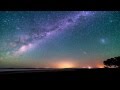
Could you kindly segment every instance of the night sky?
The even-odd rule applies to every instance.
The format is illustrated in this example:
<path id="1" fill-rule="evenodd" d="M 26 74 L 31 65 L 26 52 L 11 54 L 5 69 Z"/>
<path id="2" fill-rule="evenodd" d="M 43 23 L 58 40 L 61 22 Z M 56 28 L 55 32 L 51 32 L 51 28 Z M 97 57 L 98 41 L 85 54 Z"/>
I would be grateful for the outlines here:
<path id="1" fill-rule="evenodd" d="M 99 67 L 97 68 L 103 67 L 103 61 L 109 58 L 113 57 L 120 56 L 120 12 L 118 11 L 1 11 L 0 14 L 0 67 L 23 67 L 42 68 L 40 67 L 47 68 L 74 68 L 79 67 L 81 68 L 86 67 L 90 68 L 91 67 Z"/>

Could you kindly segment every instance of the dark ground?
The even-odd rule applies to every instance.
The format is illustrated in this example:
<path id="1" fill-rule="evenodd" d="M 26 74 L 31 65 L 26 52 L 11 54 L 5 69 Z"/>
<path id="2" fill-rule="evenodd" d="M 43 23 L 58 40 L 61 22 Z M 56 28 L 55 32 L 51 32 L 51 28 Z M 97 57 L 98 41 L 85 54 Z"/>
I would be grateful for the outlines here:
<path id="1" fill-rule="evenodd" d="M 32 69 L 16 69 L 3 71 L 5 70 L 1 69 L 0 72 L 0 80 L 13 80 L 30 81 L 43 81 L 41 80 L 46 81 L 87 81 L 85 80 L 90 81 L 108 81 L 115 80 L 120 81 L 120 69 L 34 69 L 36 70 Z"/>

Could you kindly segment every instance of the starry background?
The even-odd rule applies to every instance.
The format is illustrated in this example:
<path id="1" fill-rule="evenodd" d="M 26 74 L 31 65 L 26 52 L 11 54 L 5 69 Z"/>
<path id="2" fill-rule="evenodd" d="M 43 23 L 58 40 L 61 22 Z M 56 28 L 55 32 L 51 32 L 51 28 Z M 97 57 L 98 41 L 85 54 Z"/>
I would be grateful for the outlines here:
<path id="1" fill-rule="evenodd" d="M 89 66 L 94 67 L 98 67 L 103 66 L 102 61 L 112 57 L 119 56 L 120 54 L 120 12 L 118 11 L 1 11 L 0 14 L 0 67 L 52 67 L 56 68 L 58 63 L 63 62 L 71 62 L 76 67 L 87 67 Z"/>

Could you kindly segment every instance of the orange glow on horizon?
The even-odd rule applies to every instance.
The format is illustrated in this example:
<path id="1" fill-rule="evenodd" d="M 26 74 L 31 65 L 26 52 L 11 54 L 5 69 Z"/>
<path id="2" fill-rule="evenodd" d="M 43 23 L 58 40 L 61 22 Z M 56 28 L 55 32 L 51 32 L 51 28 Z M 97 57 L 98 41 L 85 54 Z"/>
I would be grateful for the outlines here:
<path id="1" fill-rule="evenodd" d="M 50 61 L 46 62 L 41 62 L 37 63 L 39 62 L 34 63 L 33 67 L 34 65 L 36 69 L 37 68 L 59 68 L 57 69 L 61 68 L 59 69 L 66 68 L 86 68 L 90 69 L 99 68 L 104 68 L 104 65 L 100 62 L 87 63 L 85 62 L 86 63 L 81 62 L 81 64 L 79 61 L 72 59 L 66 58 L 68 59 L 64 58 L 66 59 L 62 58 L 64 59 L 57 59 L 56 61 L 56 59 L 52 61 L 52 59 L 50 63 Z"/>
<path id="2" fill-rule="evenodd" d="M 75 68 L 76 66 L 76 64 L 71 62 L 60 62 L 56 64 L 56 68 Z"/>
<path id="3" fill-rule="evenodd" d="M 104 65 L 99 65 L 96 67 L 100 68 L 104 68 Z"/>

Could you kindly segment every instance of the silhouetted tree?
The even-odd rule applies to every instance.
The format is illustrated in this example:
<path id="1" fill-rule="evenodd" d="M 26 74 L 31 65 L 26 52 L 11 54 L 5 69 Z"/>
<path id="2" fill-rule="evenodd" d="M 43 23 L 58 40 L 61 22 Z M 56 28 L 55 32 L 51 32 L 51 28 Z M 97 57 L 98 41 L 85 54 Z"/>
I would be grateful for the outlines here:
<path id="1" fill-rule="evenodd" d="M 116 62 L 115 63 L 116 67 L 120 68 L 120 55 L 119 57 L 115 57 Z"/>
<path id="2" fill-rule="evenodd" d="M 103 62 L 105 66 L 105 68 L 115 67 L 116 68 L 120 68 L 120 56 L 112 58 L 106 60 Z"/>

